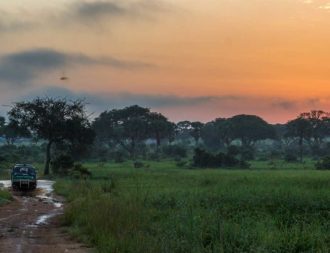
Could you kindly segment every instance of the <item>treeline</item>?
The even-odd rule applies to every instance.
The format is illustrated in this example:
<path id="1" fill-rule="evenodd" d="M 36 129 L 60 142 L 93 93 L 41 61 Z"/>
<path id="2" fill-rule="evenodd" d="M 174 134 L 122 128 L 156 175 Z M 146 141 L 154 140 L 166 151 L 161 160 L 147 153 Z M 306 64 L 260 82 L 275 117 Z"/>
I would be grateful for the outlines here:
<path id="1" fill-rule="evenodd" d="M 8 122 L 1 116 L 0 121 L 0 134 L 6 141 L 7 146 L 15 144 L 17 140 L 24 137 L 33 142 L 42 141 L 43 145 L 39 147 L 45 151 L 45 174 L 49 173 L 51 164 L 58 164 L 58 158 L 63 160 L 63 155 L 69 155 L 76 160 L 87 159 L 102 161 L 113 160 L 120 163 L 125 160 L 173 158 L 179 160 L 188 156 L 193 157 L 193 165 L 201 167 L 246 166 L 246 161 L 254 159 L 264 159 L 283 158 L 289 162 L 298 160 L 302 161 L 305 154 L 315 158 L 329 155 L 330 146 L 328 140 L 330 133 L 330 114 L 323 111 L 313 111 L 300 114 L 296 119 L 291 120 L 285 124 L 272 125 L 256 115 L 239 115 L 229 118 L 218 118 L 208 123 L 185 121 L 175 123 L 168 120 L 164 115 L 136 105 L 120 109 L 115 109 L 103 112 L 93 120 L 86 113 L 84 101 L 49 98 L 37 98 L 31 101 L 16 103 L 8 113 Z"/>

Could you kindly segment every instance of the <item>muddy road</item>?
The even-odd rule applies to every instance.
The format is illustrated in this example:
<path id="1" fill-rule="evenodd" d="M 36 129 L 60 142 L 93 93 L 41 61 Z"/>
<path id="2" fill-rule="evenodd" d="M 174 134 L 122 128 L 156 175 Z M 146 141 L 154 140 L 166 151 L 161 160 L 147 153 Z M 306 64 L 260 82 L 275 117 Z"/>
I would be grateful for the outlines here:
<path id="1" fill-rule="evenodd" d="M 14 200 L 10 203 L 0 207 L 0 252 L 13 253 L 59 253 L 66 252 L 81 253 L 92 252 L 92 250 L 80 244 L 73 241 L 68 234 L 64 232 L 60 225 L 59 219 L 61 214 L 63 214 L 63 203 L 61 199 L 53 194 L 53 181 L 39 180 L 37 190 L 30 192 L 13 192 Z M 0 181 L 0 187 L 10 188 L 10 181 Z"/>

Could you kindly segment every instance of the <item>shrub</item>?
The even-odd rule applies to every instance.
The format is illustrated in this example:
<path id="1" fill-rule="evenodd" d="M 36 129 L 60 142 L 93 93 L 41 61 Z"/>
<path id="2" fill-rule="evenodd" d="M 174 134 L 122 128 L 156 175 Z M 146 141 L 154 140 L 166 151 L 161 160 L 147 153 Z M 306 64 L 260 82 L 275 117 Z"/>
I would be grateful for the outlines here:
<path id="1" fill-rule="evenodd" d="M 298 160 L 297 156 L 291 153 L 286 153 L 288 154 L 285 154 L 284 160 L 287 162 L 297 162 Z"/>
<path id="2" fill-rule="evenodd" d="M 167 145 L 162 148 L 162 151 L 166 156 L 171 157 L 186 157 L 187 155 L 187 150 L 184 146 L 178 145 Z"/>
<path id="3" fill-rule="evenodd" d="M 125 152 L 121 151 L 115 151 L 113 154 L 115 164 L 116 163 L 123 163 L 125 160 L 126 156 Z"/>
<path id="4" fill-rule="evenodd" d="M 234 145 L 229 145 L 231 146 L 228 146 L 227 150 L 227 154 L 233 156 L 239 155 L 240 153 L 240 148 L 238 146 Z"/>
<path id="5" fill-rule="evenodd" d="M 71 172 L 71 176 L 73 176 L 75 178 L 80 178 L 87 179 L 87 178 L 92 176 L 92 174 L 85 166 L 84 168 L 82 164 L 75 164 Z"/>
<path id="6" fill-rule="evenodd" d="M 241 150 L 241 154 L 242 160 L 253 160 L 254 158 L 254 152 L 255 152 L 253 148 L 251 147 L 242 147 Z"/>
<path id="7" fill-rule="evenodd" d="M 322 170 L 330 170 L 330 156 L 325 156 L 325 157 L 321 159 L 321 160 L 317 162 L 315 166 L 317 168 L 315 169 Z"/>
<path id="8" fill-rule="evenodd" d="M 183 167 L 187 165 L 189 163 L 186 161 L 177 161 L 176 164 L 177 167 Z"/>
<path id="9" fill-rule="evenodd" d="M 74 162 L 73 158 L 69 155 L 65 154 L 62 154 L 58 156 L 51 162 L 51 167 L 54 174 L 63 175 L 68 175 L 70 171 L 74 166 Z"/>
<path id="10" fill-rule="evenodd" d="M 132 164 L 135 166 L 133 167 L 137 169 L 145 167 L 144 163 L 139 161 L 136 161 Z"/>
<path id="11" fill-rule="evenodd" d="M 193 159 L 193 165 L 197 167 L 206 168 L 206 167 L 213 168 L 228 167 L 232 167 L 239 166 L 241 163 L 237 158 L 229 154 L 225 154 L 221 152 L 215 155 L 208 152 L 204 150 L 197 148 L 196 150 L 195 148 L 195 153 Z"/>

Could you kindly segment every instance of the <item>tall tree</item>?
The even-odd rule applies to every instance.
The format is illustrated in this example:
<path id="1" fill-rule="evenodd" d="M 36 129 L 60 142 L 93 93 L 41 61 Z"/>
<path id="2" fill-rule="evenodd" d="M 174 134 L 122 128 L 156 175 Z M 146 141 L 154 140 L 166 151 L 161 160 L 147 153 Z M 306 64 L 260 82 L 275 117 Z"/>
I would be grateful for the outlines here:
<path id="1" fill-rule="evenodd" d="M 172 123 L 168 121 L 166 117 L 159 113 L 153 112 L 152 111 L 149 115 L 149 120 L 150 120 L 149 124 L 149 128 L 152 134 L 154 134 L 154 137 L 156 141 L 157 146 L 157 150 L 158 150 L 161 144 L 161 140 L 165 138 L 169 138 L 170 139 L 173 134 L 174 130 L 174 127 Z"/>
<path id="2" fill-rule="evenodd" d="M 204 125 L 203 123 L 196 121 L 195 122 L 191 122 L 191 129 L 190 134 L 194 139 L 196 144 L 198 144 L 199 141 L 201 137 L 201 131 Z"/>
<path id="3" fill-rule="evenodd" d="M 219 148 L 224 146 L 228 147 L 232 141 L 233 136 L 232 135 L 232 130 L 230 126 L 230 122 L 226 119 L 224 118 L 218 118 L 213 121 L 206 123 L 202 129 L 201 133 L 201 137 L 206 145 L 212 148 Z"/>
<path id="4" fill-rule="evenodd" d="M 138 143 L 146 139 L 150 134 L 149 129 L 150 123 L 150 119 L 149 117 L 150 113 L 150 109 L 134 105 L 119 110 L 115 109 L 101 113 L 99 117 L 95 119 L 93 123 L 93 127 L 99 139 L 107 140 L 108 142 L 112 142 L 120 145 L 130 153 L 131 158 L 135 158 L 136 147 Z"/>
<path id="5" fill-rule="evenodd" d="M 48 98 L 37 98 L 31 101 L 15 103 L 12 109 L 8 112 L 9 118 L 11 123 L 20 127 L 27 129 L 37 138 L 47 141 L 45 164 L 44 170 L 44 174 L 48 175 L 50 171 L 51 153 L 51 149 L 53 144 L 65 141 L 81 141 L 81 144 L 90 143 L 92 139 L 85 139 L 81 136 L 79 136 L 75 133 L 87 132 L 90 126 L 85 110 L 85 105 L 82 100 L 69 101 L 65 99 Z"/>
<path id="6" fill-rule="evenodd" d="M 289 121 L 287 124 L 287 130 L 286 137 L 292 137 L 297 139 L 299 148 L 300 160 L 302 163 L 303 159 L 303 150 L 304 140 L 309 140 L 311 136 L 312 130 L 311 124 L 310 123 L 307 119 L 300 117 L 297 118 L 297 119 Z"/>
<path id="7" fill-rule="evenodd" d="M 330 114 L 321 110 L 313 110 L 309 112 L 302 113 L 299 117 L 306 120 L 310 123 L 311 131 L 311 136 L 310 141 L 311 145 L 319 149 L 319 148 L 323 141 L 326 136 L 329 135 L 330 129 L 330 123 L 329 125 L 330 118 Z"/>
<path id="8" fill-rule="evenodd" d="M 270 139 L 275 139 L 276 135 L 275 131 L 272 125 L 269 124 L 261 118 L 257 116 L 253 115 L 238 115 L 228 119 L 232 139 L 239 139 L 244 147 L 252 147 L 255 142 L 259 140 Z"/>

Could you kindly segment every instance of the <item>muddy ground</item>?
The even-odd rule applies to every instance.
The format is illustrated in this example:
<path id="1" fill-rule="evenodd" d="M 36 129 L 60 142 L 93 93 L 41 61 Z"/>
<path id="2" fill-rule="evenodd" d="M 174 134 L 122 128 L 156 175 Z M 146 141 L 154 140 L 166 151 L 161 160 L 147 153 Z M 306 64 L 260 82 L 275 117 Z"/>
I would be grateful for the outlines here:
<path id="1" fill-rule="evenodd" d="M 93 252 L 91 249 L 79 243 L 73 241 L 60 225 L 60 217 L 63 212 L 63 202 L 59 197 L 54 195 L 52 189 L 53 181 L 39 180 L 37 190 L 30 192 L 13 192 L 14 200 L 10 203 L 0 207 L 0 252 L 13 253 L 58 253 L 67 252 L 80 253 Z M 0 181 L 0 187 L 9 187 L 10 182 L 6 181 Z"/>

